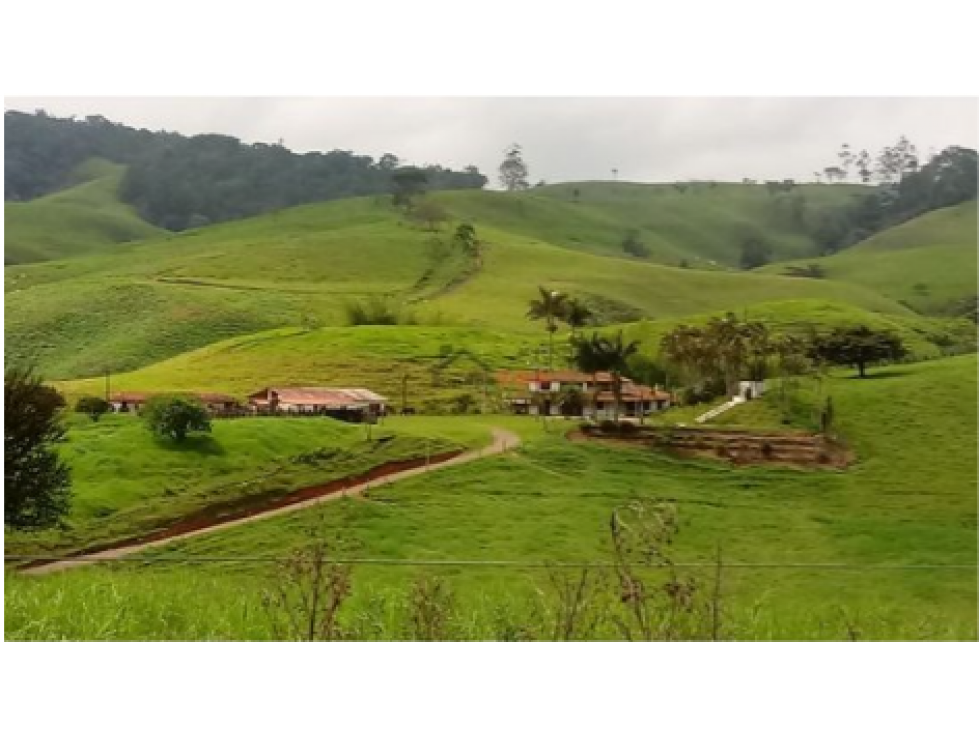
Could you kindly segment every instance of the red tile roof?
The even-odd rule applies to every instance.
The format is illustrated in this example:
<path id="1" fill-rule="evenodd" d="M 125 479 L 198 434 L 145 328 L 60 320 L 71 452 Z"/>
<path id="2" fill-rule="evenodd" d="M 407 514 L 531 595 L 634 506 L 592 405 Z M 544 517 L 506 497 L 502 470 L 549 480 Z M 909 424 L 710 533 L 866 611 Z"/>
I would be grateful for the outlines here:
<path id="1" fill-rule="evenodd" d="M 500 383 L 513 384 L 525 384 L 535 381 L 548 382 L 593 383 L 597 377 L 598 382 L 612 382 L 612 375 L 607 372 L 599 372 L 594 374 L 571 370 L 545 370 L 502 370 L 497 372 L 497 379 Z M 629 378 L 623 377 L 623 383 L 630 382 Z"/>

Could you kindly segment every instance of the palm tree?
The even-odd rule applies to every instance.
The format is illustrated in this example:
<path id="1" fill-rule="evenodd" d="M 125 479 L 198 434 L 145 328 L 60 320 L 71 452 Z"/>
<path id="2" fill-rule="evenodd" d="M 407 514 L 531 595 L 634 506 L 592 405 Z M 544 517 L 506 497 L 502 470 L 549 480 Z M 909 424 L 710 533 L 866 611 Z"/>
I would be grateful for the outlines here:
<path id="1" fill-rule="evenodd" d="M 527 317 L 532 320 L 544 320 L 549 337 L 549 369 L 553 371 L 553 334 L 558 330 L 557 321 L 564 318 L 568 302 L 568 296 L 557 291 L 550 291 L 539 285 L 540 299 L 531 301 Z"/>
<path id="2" fill-rule="evenodd" d="M 572 341 L 576 338 L 577 330 L 587 325 L 591 322 L 594 313 L 582 302 L 575 298 L 570 298 L 566 303 L 566 307 L 562 319 L 570 327 Z"/>
<path id="3" fill-rule="evenodd" d="M 604 370 L 606 362 L 605 349 L 601 338 L 597 333 L 593 333 L 589 339 L 577 337 L 572 341 L 573 354 L 572 359 L 573 364 L 581 371 L 592 375 L 593 388 L 591 395 L 593 414 L 597 416 L 597 405 L 598 391 L 597 372 Z"/>
<path id="4" fill-rule="evenodd" d="M 635 340 L 626 342 L 623 337 L 623 332 L 620 330 L 613 339 L 603 338 L 606 368 L 611 374 L 613 386 L 614 406 L 614 413 L 613 420 L 617 423 L 619 419 L 622 391 L 622 377 L 627 368 L 628 359 L 639 352 L 639 342 Z"/>
<path id="5" fill-rule="evenodd" d="M 611 374 L 614 402 L 613 420 L 618 423 L 621 403 L 623 373 L 627 368 L 628 359 L 639 352 L 639 342 L 634 340 L 625 342 L 621 329 L 613 339 L 595 334 L 588 340 L 578 339 L 576 343 L 575 364 L 583 371 L 595 374 L 600 371 L 607 371 Z M 597 397 L 597 379 L 596 381 L 596 399 Z"/>

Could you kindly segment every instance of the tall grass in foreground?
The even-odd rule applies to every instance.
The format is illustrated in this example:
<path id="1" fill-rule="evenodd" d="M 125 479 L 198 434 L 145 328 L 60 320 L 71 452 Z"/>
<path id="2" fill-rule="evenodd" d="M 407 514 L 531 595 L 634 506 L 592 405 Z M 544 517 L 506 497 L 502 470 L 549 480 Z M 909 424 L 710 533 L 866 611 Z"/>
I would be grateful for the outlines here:
<path id="1" fill-rule="evenodd" d="M 670 550 L 679 526 L 673 504 L 635 501 L 614 509 L 610 521 L 611 550 L 607 562 L 585 568 L 550 566 L 531 574 L 530 584 L 483 583 L 458 596 L 448 574 L 436 575 L 402 567 L 381 569 L 381 584 L 360 585 L 355 567 L 337 560 L 354 550 L 315 530 L 309 544 L 251 574 L 202 574 L 179 569 L 160 572 L 152 565 L 127 571 L 91 569 L 44 578 L 6 577 L 5 582 L 5 639 L 12 640 L 92 639 L 97 640 L 486 640 L 519 641 L 621 640 L 636 641 L 815 639 L 975 639 L 977 630 L 932 619 L 909 620 L 901 609 L 893 617 L 883 608 L 870 614 L 830 605 L 785 618 L 763 604 L 732 603 L 725 597 L 725 570 L 719 548 L 714 567 L 691 570 L 674 565 Z"/>
<path id="2" fill-rule="evenodd" d="M 150 571 L 77 570 L 42 579 L 8 576 L 5 580 L 5 640 L 305 640 L 272 615 L 265 600 L 275 587 L 273 582 L 240 575 L 224 575 L 218 567 L 211 577 L 190 570 Z M 572 639 L 623 640 L 622 632 L 606 617 L 602 623 L 590 627 L 591 619 L 616 610 L 617 598 L 608 596 L 590 608 L 581 621 L 568 626 L 567 605 L 563 606 L 560 595 L 541 578 L 539 594 L 508 594 L 500 589 L 474 595 L 457 595 L 454 584 L 447 576 L 407 574 L 401 587 L 371 583 L 360 584 L 356 571 L 353 577 L 354 593 L 343 609 L 336 639 L 361 640 L 414 640 L 418 639 L 523 641 Z M 903 609 L 855 610 L 829 603 L 806 612 L 784 613 L 765 604 L 722 603 L 719 640 L 976 640 L 976 627 L 931 616 L 910 620 Z M 712 640 L 711 615 L 702 611 L 691 614 L 673 640 Z M 564 577 L 574 589 L 581 578 L 572 574 Z"/>

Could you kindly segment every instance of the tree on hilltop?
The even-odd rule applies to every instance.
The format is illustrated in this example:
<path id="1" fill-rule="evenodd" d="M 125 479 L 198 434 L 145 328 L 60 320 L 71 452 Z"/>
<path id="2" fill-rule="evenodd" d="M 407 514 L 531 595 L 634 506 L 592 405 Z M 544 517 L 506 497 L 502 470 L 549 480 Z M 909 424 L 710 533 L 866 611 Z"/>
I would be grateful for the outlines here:
<path id="1" fill-rule="evenodd" d="M 524 190 L 529 188 L 529 170 L 523 159 L 521 146 L 515 143 L 504 152 L 504 159 L 499 168 L 499 179 L 502 186 L 508 191 Z"/>

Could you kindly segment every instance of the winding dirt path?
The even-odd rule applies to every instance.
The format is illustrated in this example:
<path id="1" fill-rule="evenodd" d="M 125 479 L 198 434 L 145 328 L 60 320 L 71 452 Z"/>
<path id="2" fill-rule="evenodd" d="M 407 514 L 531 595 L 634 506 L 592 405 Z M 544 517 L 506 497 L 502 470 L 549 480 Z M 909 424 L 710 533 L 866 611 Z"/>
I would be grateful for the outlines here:
<path id="1" fill-rule="evenodd" d="M 256 521 L 304 509 L 342 497 L 360 494 L 366 489 L 389 484 L 433 471 L 474 461 L 489 456 L 501 454 L 520 445 L 521 439 L 513 432 L 498 428 L 492 428 L 492 444 L 479 449 L 475 449 L 423 466 L 401 470 L 379 477 L 364 480 L 303 501 L 259 510 L 246 516 L 224 519 L 216 519 L 208 525 L 154 540 L 126 542 L 115 548 L 85 554 L 75 559 L 68 559 L 36 564 L 20 572 L 26 575 L 41 575 L 120 558 L 161 546 Z"/>

